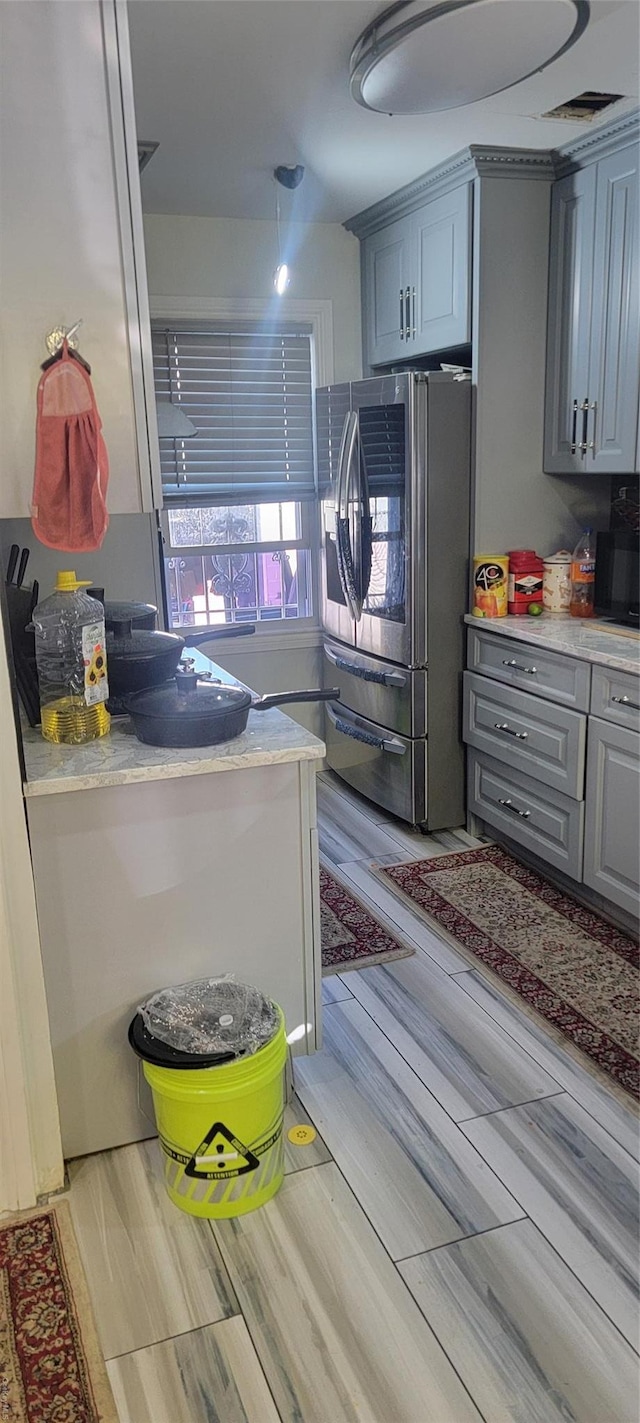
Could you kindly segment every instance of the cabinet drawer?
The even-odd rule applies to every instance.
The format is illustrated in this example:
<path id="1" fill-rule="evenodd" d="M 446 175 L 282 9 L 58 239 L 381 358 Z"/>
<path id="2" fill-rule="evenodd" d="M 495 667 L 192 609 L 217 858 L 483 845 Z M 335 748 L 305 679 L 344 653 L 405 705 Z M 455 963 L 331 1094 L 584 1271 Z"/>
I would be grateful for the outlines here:
<path id="1" fill-rule="evenodd" d="M 586 732 L 586 717 L 483 677 L 467 672 L 464 677 L 464 740 L 479 750 L 578 800 L 582 799 L 583 791 Z"/>
<path id="2" fill-rule="evenodd" d="M 592 717 L 589 721 L 589 740 L 587 766 L 587 804 L 584 862 L 584 882 L 633 916 L 640 910 L 640 873 L 638 859 L 638 847 L 640 836 L 640 734 Z"/>
<path id="3" fill-rule="evenodd" d="M 480 629 L 470 628 L 468 639 L 468 662 L 470 670 L 499 680 L 513 686 L 520 686 L 528 693 L 541 696 L 577 711 L 588 711 L 591 667 L 588 663 L 498 634 L 492 634 Z"/>
<path id="4" fill-rule="evenodd" d="M 481 754 L 470 752 L 468 772 L 470 810 L 489 825 L 574 879 L 581 880 L 584 825 L 584 804 L 544 786 L 530 777 Z"/>
<path id="5" fill-rule="evenodd" d="M 596 716 L 634 730 L 640 730 L 640 677 L 595 666 L 593 669 L 590 711 Z"/>

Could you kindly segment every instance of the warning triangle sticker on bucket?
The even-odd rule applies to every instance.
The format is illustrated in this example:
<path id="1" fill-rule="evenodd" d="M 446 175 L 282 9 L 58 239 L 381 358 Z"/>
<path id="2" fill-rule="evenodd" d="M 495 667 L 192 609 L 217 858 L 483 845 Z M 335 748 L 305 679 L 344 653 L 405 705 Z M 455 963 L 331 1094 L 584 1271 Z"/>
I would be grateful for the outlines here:
<path id="1" fill-rule="evenodd" d="M 198 1179 L 216 1180 L 238 1176 L 254 1170 L 259 1166 L 259 1158 L 235 1136 L 229 1130 L 222 1122 L 216 1121 L 184 1167 L 185 1175 Z"/>

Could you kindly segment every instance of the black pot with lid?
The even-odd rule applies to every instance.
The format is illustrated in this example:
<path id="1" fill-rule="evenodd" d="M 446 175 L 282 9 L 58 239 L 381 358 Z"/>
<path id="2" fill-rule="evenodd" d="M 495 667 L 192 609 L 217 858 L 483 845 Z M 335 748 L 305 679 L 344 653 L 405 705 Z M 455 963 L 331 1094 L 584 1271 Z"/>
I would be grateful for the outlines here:
<path id="1" fill-rule="evenodd" d="M 145 688 L 126 699 L 126 709 L 132 718 L 136 735 L 146 744 L 171 747 L 196 747 L 213 745 L 236 738 L 245 731 L 250 710 L 262 711 L 288 704 L 325 701 L 339 701 L 339 689 L 315 689 L 277 693 L 256 697 L 242 687 L 225 684 L 190 671 L 179 670 L 173 680 L 161 686 Z"/>

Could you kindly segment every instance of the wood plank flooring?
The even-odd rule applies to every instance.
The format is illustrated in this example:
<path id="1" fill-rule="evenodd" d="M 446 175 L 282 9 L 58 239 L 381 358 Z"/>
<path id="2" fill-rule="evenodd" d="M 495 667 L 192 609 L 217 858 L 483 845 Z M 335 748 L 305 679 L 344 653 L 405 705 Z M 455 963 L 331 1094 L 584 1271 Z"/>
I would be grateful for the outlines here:
<path id="1" fill-rule="evenodd" d="M 164 1194 L 157 1142 L 145 1142 L 71 1164 L 69 1197 L 121 1423 L 549 1423 L 637 1423 L 639 1408 L 637 1341 L 637 1117 L 624 1098 L 579 1060 L 543 1022 L 522 1012 L 467 952 L 453 947 L 372 873 L 371 863 L 438 855 L 476 843 L 461 830 L 423 838 L 358 798 L 329 773 L 318 777 L 321 851 L 332 870 L 416 953 L 412 958 L 324 979 L 325 1045 L 321 1054 L 295 1062 L 295 1095 L 287 1110 L 286 1126 L 311 1121 L 319 1131 L 312 1146 L 286 1146 L 286 1180 L 278 1196 L 259 1212 L 213 1224 L 180 1214 Z"/>

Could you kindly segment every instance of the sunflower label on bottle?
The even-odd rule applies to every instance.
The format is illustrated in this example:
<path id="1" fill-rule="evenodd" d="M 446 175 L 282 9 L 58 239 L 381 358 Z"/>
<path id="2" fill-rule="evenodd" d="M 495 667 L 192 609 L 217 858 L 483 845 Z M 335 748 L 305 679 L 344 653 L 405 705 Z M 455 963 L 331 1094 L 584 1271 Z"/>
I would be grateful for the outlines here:
<path id="1" fill-rule="evenodd" d="M 82 631 L 82 650 L 84 666 L 84 700 L 88 707 L 108 700 L 109 694 L 107 671 L 107 662 L 105 646 L 105 626 L 103 621 L 83 625 Z"/>
<path id="2" fill-rule="evenodd" d="M 474 597 L 473 610 L 476 615 L 488 617 L 501 617 L 507 615 L 509 556 L 501 555 L 492 556 L 480 555 L 473 559 L 473 591 Z"/>

